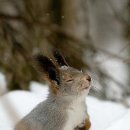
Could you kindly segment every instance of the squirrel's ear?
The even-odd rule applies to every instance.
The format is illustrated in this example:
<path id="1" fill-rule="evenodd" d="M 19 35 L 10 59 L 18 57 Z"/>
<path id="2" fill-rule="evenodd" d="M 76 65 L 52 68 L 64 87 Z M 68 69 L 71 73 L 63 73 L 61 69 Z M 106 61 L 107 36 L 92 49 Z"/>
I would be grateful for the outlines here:
<path id="1" fill-rule="evenodd" d="M 53 51 L 53 55 L 55 59 L 59 66 L 68 66 L 68 65 L 65 59 L 62 55 L 62 53 L 61 55 L 58 51 L 54 50 Z"/>
<path id="2" fill-rule="evenodd" d="M 38 56 L 34 56 L 34 59 L 36 63 L 37 67 L 39 71 L 45 73 L 48 77 L 50 80 L 56 81 L 56 82 L 59 86 L 60 82 L 60 80 L 59 71 L 49 58 L 45 57 L 47 56 L 40 55 L 36 55 Z"/>

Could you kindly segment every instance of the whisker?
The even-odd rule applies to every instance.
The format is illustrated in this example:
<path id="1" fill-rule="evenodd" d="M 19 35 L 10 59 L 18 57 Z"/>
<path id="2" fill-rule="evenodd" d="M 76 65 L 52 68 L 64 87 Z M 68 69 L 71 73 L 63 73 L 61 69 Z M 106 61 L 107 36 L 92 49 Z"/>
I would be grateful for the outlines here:
<path id="1" fill-rule="evenodd" d="M 90 94 L 91 94 L 94 96 L 106 97 L 105 93 L 100 89 L 95 86 L 92 86 L 93 89 L 90 90 Z M 94 94 L 95 95 L 93 95 L 93 94 Z"/>

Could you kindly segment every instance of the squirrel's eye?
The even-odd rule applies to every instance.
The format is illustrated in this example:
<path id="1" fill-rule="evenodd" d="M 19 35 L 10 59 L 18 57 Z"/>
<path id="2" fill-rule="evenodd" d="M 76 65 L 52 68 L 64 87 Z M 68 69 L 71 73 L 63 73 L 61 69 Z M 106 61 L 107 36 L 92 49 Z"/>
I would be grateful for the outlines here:
<path id="1" fill-rule="evenodd" d="M 70 80 L 65 81 L 69 83 L 73 82 L 73 79 L 68 79 Z"/>

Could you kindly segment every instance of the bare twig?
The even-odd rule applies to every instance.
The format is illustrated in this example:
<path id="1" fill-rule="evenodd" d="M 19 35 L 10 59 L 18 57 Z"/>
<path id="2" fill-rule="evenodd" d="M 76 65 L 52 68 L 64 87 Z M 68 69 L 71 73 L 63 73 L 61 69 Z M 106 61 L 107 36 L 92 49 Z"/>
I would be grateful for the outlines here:
<path id="1" fill-rule="evenodd" d="M 58 34 L 62 35 L 70 40 L 74 41 L 75 42 L 86 44 L 88 44 L 86 45 L 92 49 L 97 50 L 98 50 L 104 53 L 120 60 L 123 61 L 123 62 L 128 64 L 129 59 L 127 59 L 118 55 L 114 54 L 113 53 L 101 48 L 102 47 L 97 46 L 93 44 L 92 40 L 88 39 L 82 39 L 78 38 L 74 35 L 68 31 L 55 24 L 51 24 L 46 22 L 47 21 L 40 21 L 36 20 L 31 23 L 33 23 L 42 27 L 49 30 L 51 34 L 52 33 L 60 33 Z M 22 21 L 26 23 L 29 23 L 25 18 L 20 16 L 16 16 L 10 15 L 0 14 L 0 19 L 8 19 Z"/>
<path id="2" fill-rule="evenodd" d="M 113 5 L 110 0 L 105 1 L 107 2 L 113 13 L 115 18 L 121 22 L 123 24 L 127 26 L 129 25 L 129 21 L 125 20 L 115 9 Z"/>

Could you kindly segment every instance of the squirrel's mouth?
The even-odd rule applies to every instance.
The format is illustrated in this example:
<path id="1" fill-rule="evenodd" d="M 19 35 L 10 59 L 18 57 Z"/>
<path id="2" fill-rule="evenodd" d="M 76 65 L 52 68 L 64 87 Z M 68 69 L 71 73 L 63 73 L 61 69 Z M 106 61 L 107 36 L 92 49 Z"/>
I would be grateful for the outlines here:
<path id="1" fill-rule="evenodd" d="M 81 88 L 82 90 L 86 90 L 90 88 L 91 84 L 91 77 L 87 75 L 86 77 L 86 75 L 82 77 L 81 80 L 82 81 Z"/>
<path id="2" fill-rule="evenodd" d="M 82 88 L 84 89 L 88 89 L 90 87 L 88 86 L 86 87 Z"/>
<path id="3" fill-rule="evenodd" d="M 85 86 L 87 87 L 82 88 L 82 90 L 86 90 L 89 89 L 89 86 Z"/>
<path id="4" fill-rule="evenodd" d="M 90 88 L 90 85 L 88 85 L 81 88 L 83 89 L 81 90 L 88 89 Z"/>
<path id="5" fill-rule="evenodd" d="M 85 90 L 90 88 L 90 83 L 88 84 L 89 83 L 84 83 L 82 86 L 82 90 Z"/>

